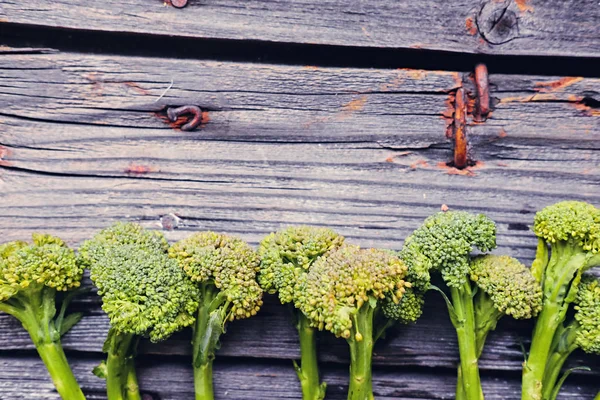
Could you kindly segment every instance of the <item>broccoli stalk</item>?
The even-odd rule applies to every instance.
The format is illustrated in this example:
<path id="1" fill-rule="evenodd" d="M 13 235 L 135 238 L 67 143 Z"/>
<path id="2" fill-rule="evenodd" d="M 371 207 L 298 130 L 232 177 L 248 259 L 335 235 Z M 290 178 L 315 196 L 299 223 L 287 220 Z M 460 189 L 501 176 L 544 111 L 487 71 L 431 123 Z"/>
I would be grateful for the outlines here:
<path id="1" fill-rule="evenodd" d="M 559 381 L 559 375 L 565 362 L 572 352 L 579 348 L 588 353 L 600 354 L 600 280 L 590 277 L 584 277 L 580 283 L 574 303 L 575 316 L 567 326 L 563 324 L 557 329 L 552 346 L 552 352 L 547 362 L 543 384 L 543 400 L 555 400 L 565 379 L 571 370 L 566 372 Z"/>
<path id="2" fill-rule="evenodd" d="M 406 276 L 407 267 L 399 258 L 386 251 L 371 249 L 361 249 L 357 246 L 342 246 L 317 259 L 307 273 L 298 276 L 300 290 L 304 295 L 299 297 L 296 304 L 309 319 L 312 326 L 320 330 L 325 329 L 347 340 L 350 350 L 350 381 L 348 395 L 348 400 L 370 400 L 374 399 L 372 391 L 371 364 L 373 347 L 378 329 L 376 325 L 388 300 L 398 305 L 404 293 L 412 285 L 402 279 Z"/>
<path id="3" fill-rule="evenodd" d="M 213 390 L 212 367 L 220 337 L 224 333 L 227 321 L 251 317 L 257 313 L 262 304 L 262 290 L 256 281 L 256 274 L 259 268 L 259 258 L 256 252 L 246 243 L 240 239 L 212 232 L 200 232 L 176 243 L 169 249 L 169 256 L 176 261 L 192 283 L 196 285 L 200 293 L 192 341 L 195 396 L 196 400 L 213 400 Z"/>
<path id="4" fill-rule="evenodd" d="M 470 254 L 475 246 L 484 252 L 495 248 L 495 223 L 483 215 L 474 215 L 459 211 L 439 212 L 426 219 L 422 226 L 413 232 L 406 240 L 402 253 L 406 255 L 404 259 L 427 264 L 433 270 L 439 271 L 451 294 L 451 298 L 444 297 L 448 306 L 450 318 L 457 333 L 460 357 L 460 373 L 466 400 L 479 400 L 483 398 L 478 365 L 479 351 L 477 341 L 477 326 L 475 316 L 474 289 L 469 279 L 470 267 Z M 460 394 L 460 385 L 456 385 Z"/>
<path id="5" fill-rule="evenodd" d="M 84 243 L 80 249 L 80 259 L 90 270 L 90 276 L 102 298 L 102 309 L 107 313 L 111 325 L 103 349 L 107 356 L 107 360 L 94 370 L 94 374 L 107 379 L 107 396 L 109 400 L 137 400 L 141 398 L 137 381 L 134 359 L 139 338 L 148 336 L 153 343 L 167 339 L 173 333 L 193 324 L 195 312 L 198 306 L 199 291 L 187 278 L 176 262 L 168 256 L 168 243 L 160 232 L 147 231 L 137 224 L 129 223 L 116 223 Z"/>
<path id="6" fill-rule="evenodd" d="M 574 300 L 582 273 L 592 267 L 600 265 L 600 210 L 588 203 L 573 201 L 564 201 L 545 208 L 536 214 L 534 222 L 534 232 L 539 238 L 538 248 L 531 272 L 542 285 L 543 297 L 543 308 L 536 322 L 529 354 L 523 367 L 522 400 L 540 400 L 544 391 L 545 372 L 556 332 L 564 321 L 570 303 Z"/>
<path id="7" fill-rule="evenodd" d="M 86 400 L 70 368 L 61 344 L 61 337 L 82 318 L 80 312 L 65 317 L 65 312 L 74 292 L 64 298 L 59 314 L 56 315 L 56 302 L 57 292 L 70 290 L 80 286 L 83 270 L 78 264 L 74 252 L 60 239 L 49 235 L 33 234 L 33 245 L 22 242 L 12 242 L 0 245 L 0 310 L 17 318 L 30 336 L 53 381 L 58 392 L 64 400 Z"/>
<path id="8" fill-rule="evenodd" d="M 542 295 L 540 286 L 528 268 L 515 259 L 507 256 L 486 255 L 474 257 L 470 263 L 470 280 L 475 284 L 474 307 L 476 355 L 479 360 L 482 353 L 488 333 L 495 329 L 498 321 L 505 315 L 509 315 L 516 319 L 527 319 L 537 315 L 541 309 L 541 301 Z M 461 367 L 459 365 L 456 399 L 460 400 L 466 398 L 462 377 Z"/>
<path id="9" fill-rule="evenodd" d="M 300 290 L 298 277 L 308 272 L 315 261 L 328 252 L 339 247 L 343 244 L 344 238 L 330 229 L 305 226 L 288 227 L 282 231 L 270 234 L 260 243 L 259 252 L 261 263 L 258 281 L 262 288 L 268 293 L 273 294 L 277 293 L 282 304 L 295 304 L 305 293 Z M 321 400 L 325 398 L 326 382 L 320 383 L 317 353 L 316 333 L 309 320 L 298 308 L 290 307 L 299 336 L 300 348 L 300 364 L 293 362 L 301 385 L 303 400 Z"/>

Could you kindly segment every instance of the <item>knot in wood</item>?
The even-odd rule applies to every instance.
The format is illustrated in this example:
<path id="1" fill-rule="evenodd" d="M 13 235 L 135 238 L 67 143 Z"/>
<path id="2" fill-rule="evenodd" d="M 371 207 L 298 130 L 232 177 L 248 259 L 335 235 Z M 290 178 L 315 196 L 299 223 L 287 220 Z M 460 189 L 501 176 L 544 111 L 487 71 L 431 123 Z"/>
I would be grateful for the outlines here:
<path id="1" fill-rule="evenodd" d="M 476 23 L 479 34 L 490 44 L 497 45 L 509 42 L 519 36 L 518 19 L 517 15 L 513 10 L 509 9 L 513 0 L 501 2 L 493 0 L 484 3 L 476 18 Z"/>

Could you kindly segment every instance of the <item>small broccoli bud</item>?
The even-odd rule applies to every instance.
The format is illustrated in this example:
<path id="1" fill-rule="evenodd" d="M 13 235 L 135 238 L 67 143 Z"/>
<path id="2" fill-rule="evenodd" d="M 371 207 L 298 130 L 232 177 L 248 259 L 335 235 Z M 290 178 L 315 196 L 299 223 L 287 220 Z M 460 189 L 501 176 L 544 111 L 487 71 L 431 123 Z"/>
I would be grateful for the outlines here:
<path id="1" fill-rule="evenodd" d="M 588 203 L 576 201 L 563 201 L 547 207 L 537 213 L 534 220 L 534 233 L 549 243 L 573 240 L 586 251 L 596 254 L 600 249 L 600 210 Z"/>
<path id="2" fill-rule="evenodd" d="M 52 288 L 58 291 L 64 291 L 78 287 L 82 278 L 83 270 L 78 264 L 74 251 L 66 246 L 64 242 L 60 239 L 49 235 L 33 234 L 33 244 L 30 245 L 24 242 L 10 242 L 0 246 L 0 301 L 5 301 L 23 290 L 34 291 L 46 287 Z"/>
<path id="3" fill-rule="evenodd" d="M 167 253 L 168 245 L 165 238 L 158 232 L 147 231 L 137 224 L 129 223 L 118 223 L 100 232 L 92 239 L 83 244 L 80 250 L 81 261 L 90 267 L 90 276 L 102 298 L 103 303 L 102 307 L 109 317 L 112 327 L 121 333 L 149 336 L 154 343 L 165 339 L 175 332 L 193 324 L 195 311 L 198 306 L 199 291 L 185 276 L 175 261 L 169 258 Z"/>
<path id="4" fill-rule="evenodd" d="M 271 294 L 278 293 L 280 300 L 283 304 L 293 302 L 294 298 L 294 292 L 297 288 L 299 275 L 308 271 L 313 262 L 319 257 L 334 249 L 338 248 L 344 243 L 344 238 L 332 230 L 325 228 L 319 228 L 307 226 L 295 226 L 276 233 L 271 233 L 261 242 L 258 251 L 261 259 L 260 272 L 258 279 L 259 283 L 264 290 Z"/>
<path id="5" fill-rule="evenodd" d="M 580 284 L 575 304 L 575 319 L 579 325 L 577 330 L 576 343 L 584 352 L 600 354 L 600 280 L 590 277 L 585 277 Z"/>
<path id="6" fill-rule="evenodd" d="M 398 303 L 403 295 L 408 285 L 403 279 L 406 274 L 407 268 L 400 259 L 385 251 L 373 249 L 361 249 L 357 246 L 343 246 L 316 260 L 305 277 L 303 289 L 304 294 L 298 301 L 300 308 L 309 319 L 313 326 L 330 331 L 339 337 L 350 338 L 353 325 L 353 319 L 362 307 L 376 307 L 377 301 L 389 297 L 394 303 Z"/>
<path id="7" fill-rule="evenodd" d="M 512 257 L 506 256 L 486 255 L 472 258 L 470 275 L 471 279 L 479 288 L 489 296 L 497 310 L 516 319 L 526 319 L 534 317 L 541 311 L 542 303 L 542 293 L 540 285 L 535 279 L 528 268 Z"/>
<path id="8" fill-rule="evenodd" d="M 257 254 L 247 243 L 240 239 L 222 234 L 211 232 L 200 232 L 176 243 L 169 249 L 169 256 L 176 260 L 192 282 L 198 284 L 209 283 L 214 285 L 231 306 L 228 315 L 229 320 L 247 318 L 256 314 L 262 305 L 262 290 L 256 281 L 256 275 L 259 268 L 259 258 Z"/>
<path id="9" fill-rule="evenodd" d="M 442 276 L 449 287 L 459 287 L 467 281 L 469 270 L 470 253 L 476 247 L 484 253 L 496 247 L 496 228 L 494 222 L 486 216 L 481 214 L 477 215 L 459 211 L 448 211 L 435 214 L 427 218 L 421 226 L 405 241 L 404 258 L 411 263 L 419 263 L 423 266 L 417 270 L 425 271 L 428 264 L 423 259 L 419 259 L 414 256 L 422 253 L 431 263 L 432 268 L 441 271 Z"/>
<path id="10" fill-rule="evenodd" d="M 421 315 L 422 315 L 424 303 L 424 297 L 423 293 L 413 288 L 407 288 L 399 303 L 395 303 L 390 299 L 386 298 L 383 305 L 383 313 L 389 319 L 398 321 L 403 324 L 408 324 L 416 322 Z"/>

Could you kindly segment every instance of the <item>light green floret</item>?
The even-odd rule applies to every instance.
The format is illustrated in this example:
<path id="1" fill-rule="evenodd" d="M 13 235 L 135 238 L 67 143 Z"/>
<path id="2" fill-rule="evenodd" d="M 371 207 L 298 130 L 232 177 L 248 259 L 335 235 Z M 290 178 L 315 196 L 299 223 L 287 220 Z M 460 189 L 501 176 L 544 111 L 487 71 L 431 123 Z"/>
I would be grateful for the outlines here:
<path id="1" fill-rule="evenodd" d="M 227 307 L 227 320 L 247 318 L 256 314 L 262 305 L 262 291 L 256 280 L 260 260 L 256 252 L 245 242 L 237 238 L 212 232 L 200 232 L 176 243 L 169 250 L 169 255 L 178 262 L 192 282 L 200 285 L 206 283 L 214 285 L 219 291 L 218 297 Z"/>
<path id="2" fill-rule="evenodd" d="M 432 268 L 441 272 L 443 279 L 449 287 L 459 287 L 468 281 L 470 254 L 476 247 L 484 253 L 496 247 L 495 234 L 496 230 L 494 222 L 483 214 L 476 215 L 459 211 L 451 211 L 449 212 L 440 212 L 427 218 L 421 227 L 415 231 L 406 241 L 405 247 L 413 254 L 423 254 L 429 259 Z"/>
<path id="3" fill-rule="evenodd" d="M 407 287 L 402 297 L 398 303 L 394 303 L 394 301 L 388 298 L 385 299 L 382 310 L 385 317 L 391 320 L 399 322 L 403 324 L 408 324 L 416 322 L 419 319 L 423 312 L 424 300 L 424 293 L 413 288 Z"/>
<path id="4" fill-rule="evenodd" d="M 600 283 L 597 279 L 590 277 L 586 277 L 580 285 L 575 303 L 575 319 L 578 324 L 576 343 L 579 348 L 588 353 L 600 354 Z"/>
<path id="5" fill-rule="evenodd" d="M 340 247 L 345 239 L 331 229 L 306 226 L 296 226 L 268 235 L 260 244 L 258 252 L 261 258 L 261 264 L 259 278 L 259 283 L 267 293 L 273 294 L 278 293 L 280 300 L 283 304 L 294 302 L 294 291 L 297 286 L 299 276 L 308 271 L 313 262 L 319 257 L 332 250 Z"/>
<path id="6" fill-rule="evenodd" d="M 0 310 L 9 314 L 18 319 L 29 334 L 59 393 L 63 399 L 77 400 L 85 398 L 70 368 L 61 345 L 61 337 L 81 319 L 82 313 L 65 315 L 66 308 L 76 291 L 63 297 L 59 313 L 57 313 L 57 301 L 62 299 L 56 293 L 78 288 L 83 274 L 83 269 L 78 263 L 74 252 L 60 239 L 50 235 L 33 233 L 33 244 L 19 241 L 7 243 L 0 245 Z"/>
<path id="7" fill-rule="evenodd" d="M 326 328 L 337 336 L 347 339 L 354 337 L 357 341 L 361 340 L 362 335 L 355 325 L 356 316 L 363 307 L 375 308 L 378 301 L 388 297 L 397 304 L 410 284 L 404 281 L 407 269 L 404 263 L 397 257 L 385 251 L 373 249 L 362 249 L 357 246 L 344 246 L 315 261 L 306 277 L 304 290 L 305 294 L 299 301 L 300 308 L 311 321 L 312 325 L 321 330 Z"/>

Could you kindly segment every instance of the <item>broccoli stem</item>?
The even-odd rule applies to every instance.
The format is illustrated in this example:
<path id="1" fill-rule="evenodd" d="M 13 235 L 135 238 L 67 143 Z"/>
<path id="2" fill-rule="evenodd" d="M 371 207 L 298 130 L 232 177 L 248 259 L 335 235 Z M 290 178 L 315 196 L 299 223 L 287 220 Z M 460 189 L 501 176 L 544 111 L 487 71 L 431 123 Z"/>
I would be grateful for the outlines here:
<path id="1" fill-rule="evenodd" d="M 211 283 L 205 283 L 200 286 L 201 292 L 201 302 L 197 314 L 192 343 L 193 349 L 193 362 L 194 374 L 195 400 L 211 400 L 214 398 L 213 389 L 213 381 L 212 368 L 216 350 L 220 336 L 224 330 L 224 324 L 227 318 L 227 306 L 222 305 L 228 302 L 222 293 Z"/>
<path id="2" fill-rule="evenodd" d="M 132 400 L 140 398 L 139 389 L 135 375 L 135 371 L 134 362 L 132 358 L 137 342 L 133 334 L 119 333 L 111 329 L 107 341 L 108 353 L 106 365 L 107 371 L 106 382 L 107 380 L 107 396 L 109 400 Z M 129 386 L 133 379 L 136 385 Z"/>
<path id="3" fill-rule="evenodd" d="M 373 400 L 374 396 L 372 390 L 372 369 L 371 365 L 372 361 L 373 341 L 373 319 L 375 309 L 368 304 L 364 304 L 360 309 L 355 320 L 355 324 L 354 328 L 355 334 L 348 339 L 351 360 L 350 365 L 350 380 L 349 385 L 348 400 Z"/>
<path id="4" fill-rule="evenodd" d="M 460 363 L 465 396 L 466 400 L 482 400 L 483 396 L 480 379 L 478 365 L 475 316 L 471 286 L 469 282 L 465 282 L 460 288 L 451 288 L 452 303 L 456 317 L 455 327 L 457 334 L 460 357 Z M 457 383 L 457 395 L 460 390 Z"/>
<path id="5" fill-rule="evenodd" d="M 51 377 L 58 392 L 63 399 L 74 400 L 86 400 L 75 378 L 69 365 L 60 342 L 53 342 L 51 343 L 46 343 L 36 346 L 37 350 L 47 369 Z"/>
<path id="6" fill-rule="evenodd" d="M 299 335 L 301 358 L 301 366 L 295 365 L 296 371 L 301 384 L 303 400 L 323 400 L 325 396 L 326 382 L 320 383 L 319 376 L 319 371 L 317 355 L 316 330 L 310 326 L 310 321 L 302 312 L 297 311 L 297 328 Z"/>
<path id="7" fill-rule="evenodd" d="M 544 376 L 548 360 L 550 356 L 554 337 L 558 328 L 564 320 L 567 306 L 565 298 L 570 287 L 571 282 L 578 271 L 585 266 L 587 259 L 586 254 L 582 251 L 577 251 L 574 244 L 552 245 L 552 254 L 544 277 L 543 288 L 544 296 L 542 310 L 537 319 L 532 339 L 529 356 L 523 367 L 522 394 L 522 400 L 542 400 Z"/>
<path id="8" fill-rule="evenodd" d="M 561 387 L 556 387 L 562 367 L 571 353 L 577 348 L 576 339 L 577 330 L 579 325 L 577 321 L 573 321 L 567 328 L 561 326 L 558 328 L 554 338 L 553 349 L 552 353 L 548 359 L 544 376 L 543 387 L 543 399 L 548 400 L 554 399 Z"/>

